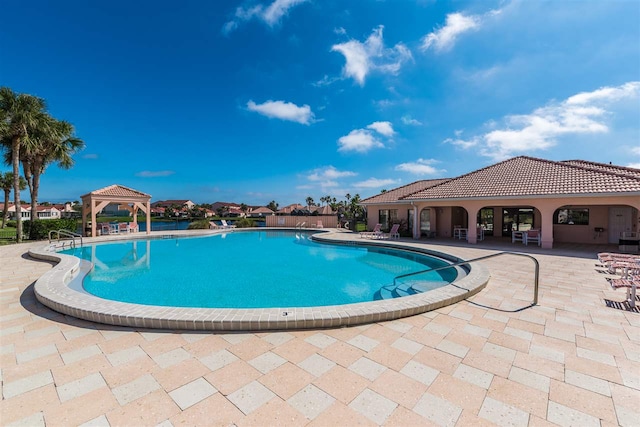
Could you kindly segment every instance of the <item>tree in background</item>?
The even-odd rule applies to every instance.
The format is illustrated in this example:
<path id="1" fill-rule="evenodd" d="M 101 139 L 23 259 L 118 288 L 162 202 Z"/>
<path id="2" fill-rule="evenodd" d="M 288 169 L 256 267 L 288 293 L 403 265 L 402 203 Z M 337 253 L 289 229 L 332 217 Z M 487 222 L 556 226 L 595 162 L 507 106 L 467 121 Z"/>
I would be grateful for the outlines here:
<path id="1" fill-rule="evenodd" d="M 306 199 L 307 207 L 308 205 L 308 210 L 310 211 L 312 206 L 314 205 L 314 199 L 310 196 L 309 195 Z"/>
<path id="2" fill-rule="evenodd" d="M 10 197 L 10 193 L 13 188 L 14 182 L 13 172 L 6 172 L 4 173 L 0 173 L 0 186 L 4 192 L 4 206 L 3 213 L 2 224 L 1 228 L 5 228 L 8 217 L 8 206 Z M 20 190 L 24 190 L 27 186 L 27 182 L 21 177 L 19 177 L 19 182 Z"/>
<path id="3" fill-rule="evenodd" d="M 249 208 L 245 203 L 241 203 L 240 205 L 240 209 L 246 217 L 246 213 Z"/>
<path id="4" fill-rule="evenodd" d="M 37 205 L 40 182 L 40 178 L 49 164 L 56 162 L 61 169 L 70 169 L 74 163 L 72 155 L 84 148 L 84 141 L 74 136 L 74 126 L 67 121 L 60 121 L 47 116 L 45 126 L 34 129 L 24 146 L 19 158 L 22 162 L 24 175 L 30 190 L 31 202 L 31 221 L 37 220 Z M 36 230 L 32 226 L 30 230 Z"/>
<path id="5" fill-rule="evenodd" d="M 280 205 L 273 200 L 267 205 L 268 206 L 266 207 L 275 212 L 278 210 L 279 206 Z"/>
<path id="6" fill-rule="evenodd" d="M 11 159 L 13 178 L 14 202 L 16 210 L 16 239 L 19 244 L 22 240 L 22 225 L 20 195 L 20 153 L 23 146 L 28 140 L 31 132 L 35 129 L 46 127 L 46 104 L 43 99 L 27 94 L 19 94 L 7 87 L 0 87 L 0 142 L 5 152 L 8 151 Z"/>

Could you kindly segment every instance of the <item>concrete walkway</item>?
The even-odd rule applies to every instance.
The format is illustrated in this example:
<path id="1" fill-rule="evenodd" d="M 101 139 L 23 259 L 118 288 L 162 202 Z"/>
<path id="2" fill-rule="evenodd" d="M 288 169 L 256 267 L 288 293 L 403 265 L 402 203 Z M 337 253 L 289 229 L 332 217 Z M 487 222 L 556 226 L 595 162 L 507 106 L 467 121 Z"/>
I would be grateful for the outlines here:
<path id="1" fill-rule="evenodd" d="M 30 244 L 0 246 L 0 358 L 2 389 L 0 425 L 55 426 L 166 426 L 197 425 L 244 426 L 283 425 L 334 426 L 338 425 L 461 426 L 501 425 L 528 426 L 638 426 L 640 422 L 640 314 L 607 307 L 604 300 L 623 301 L 624 291 L 611 291 L 603 275 L 594 269 L 596 248 L 569 248 L 547 251 L 514 244 L 512 250 L 530 250 L 541 265 L 539 305 L 516 313 L 493 310 L 486 306 L 510 310 L 529 305 L 533 295 L 533 268 L 530 260 L 509 255 L 484 261 L 492 276 L 488 287 L 470 300 L 420 315 L 388 322 L 341 329 L 222 334 L 116 328 L 63 316 L 37 303 L 32 290 L 32 283 L 53 265 L 29 259 L 26 253 Z M 422 242 L 424 246 L 468 259 L 492 253 L 496 248 L 466 246 L 453 241 Z"/>

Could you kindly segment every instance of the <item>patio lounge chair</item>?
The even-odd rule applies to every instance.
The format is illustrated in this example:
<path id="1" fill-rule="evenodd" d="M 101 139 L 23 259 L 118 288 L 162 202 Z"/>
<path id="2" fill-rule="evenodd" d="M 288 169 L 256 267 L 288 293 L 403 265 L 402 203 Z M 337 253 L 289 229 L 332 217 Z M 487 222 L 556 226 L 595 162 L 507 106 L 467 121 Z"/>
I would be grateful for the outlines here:
<path id="1" fill-rule="evenodd" d="M 538 246 L 541 246 L 541 234 L 540 230 L 535 229 L 531 229 L 523 233 L 523 242 L 526 246 L 530 242 L 537 242 Z"/>
<path id="2" fill-rule="evenodd" d="M 519 241 L 523 243 L 525 242 L 525 233 L 524 231 L 512 230 L 512 243 L 514 243 L 517 241 Z"/>
<path id="3" fill-rule="evenodd" d="M 101 235 L 105 235 L 110 234 L 110 224 L 108 223 L 100 223 L 99 226 Z"/>
<path id="4" fill-rule="evenodd" d="M 118 232 L 121 233 L 128 233 L 129 231 L 129 224 L 124 222 L 120 222 L 118 225 Z"/>
<path id="5" fill-rule="evenodd" d="M 637 288 L 640 283 L 640 263 L 636 263 L 637 267 L 633 267 L 625 271 L 625 277 L 621 278 L 609 279 L 609 282 L 613 289 L 626 288 L 627 290 L 626 298 L 631 308 L 636 308 L 636 298 Z"/>
<path id="6" fill-rule="evenodd" d="M 360 237 L 363 238 L 373 238 L 378 237 L 381 233 L 381 229 L 382 225 L 383 224 L 379 223 L 378 224 L 377 223 L 372 231 L 368 231 L 360 232 Z"/>
<path id="7" fill-rule="evenodd" d="M 219 228 L 218 224 L 217 224 L 213 221 L 209 221 L 209 229 L 217 229 Z"/>
<path id="8" fill-rule="evenodd" d="M 128 226 L 128 231 L 131 233 L 135 233 L 139 232 L 139 227 L 137 223 L 129 223 Z"/>
<path id="9" fill-rule="evenodd" d="M 379 237 L 377 238 L 384 239 L 391 239 L 391 238 L 395 239 L 399 239 L 400 235 L 399 234 L 399 228 L 400 224 L 394 224 L 389 232 L 390 233 L 381 233 Z"/>
<path id="10" fill-rule="evenodd" d="M 227 223 L 226 220 L 223 219 L 221 220 L 222 228 L 226 229 L 235 228 L 237 227 L 235 226 Z"/>
<path id="11" fill-rule="evenodd" d="M 316 226 L 318 228 L 323 228 L 323 224 L 321 220 L 318 220 Z"/>

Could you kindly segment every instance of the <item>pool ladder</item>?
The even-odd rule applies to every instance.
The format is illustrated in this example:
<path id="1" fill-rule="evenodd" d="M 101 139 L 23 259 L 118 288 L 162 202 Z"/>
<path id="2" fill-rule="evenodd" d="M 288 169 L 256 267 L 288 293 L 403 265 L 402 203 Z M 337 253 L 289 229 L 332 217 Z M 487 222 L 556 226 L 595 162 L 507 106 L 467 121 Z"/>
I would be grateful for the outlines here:
<path id="1" fill-rule="evenodd" d="M 534 306 L 538 304 L 539 282 L 539 263 L 534 257 L 527 254 L 506 251 L 492 254 L 464 261 L 458 262 L 444 266 L 408 273 L 396 276 L 393 280 L 393 286 L 390 290 L 388 286 L 384 288 L 391 291 L 398 288 L 397 280 L 408 277 L 426 273 L 455 267 L 503 255 L 512 255 L 525 257 L 531 259 L 534 264 L 534 294 L 533 301 L 530 305 L 514 310 L 513 311 L 490 307 L 485 307 L 491 309 L 508 312 L 517 312 Z M 416 293 L 421 292 L 412 285 L 409 288 Z M 455 286 L 455 282 L 451 285 Z"/>
<path id="2" fill-rule="evenodd" d="M 83 245 L 83 238 L 81 234 L 76 233 L 60 229 L 62 230 L 53 230 L 49 231 L 48 236 L 49 243 L 51 248 L 59 248 L 64 249 L 68 242 L 70 248 L 76 248 L 77 245 L 76 240 L 79 238 L 81 248 Z"/>

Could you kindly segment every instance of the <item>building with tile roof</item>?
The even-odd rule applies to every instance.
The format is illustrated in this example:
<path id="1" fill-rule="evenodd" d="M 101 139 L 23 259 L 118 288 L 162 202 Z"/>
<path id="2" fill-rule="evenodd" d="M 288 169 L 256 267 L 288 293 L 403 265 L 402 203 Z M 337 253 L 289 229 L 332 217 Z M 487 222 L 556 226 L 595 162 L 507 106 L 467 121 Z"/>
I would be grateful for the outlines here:
<path id="1" fill-rule="evenodd" d="M 519 156 L 451 179 L 419 181 L 369 198 L 362 201 L 368 212 L 368 225 L 371 229 L 378 222 L 387 227 L 394 222 L 407 221 L 410 233 L 416 238 L 436 234 L 441 237 L 453 237 L 459 228 L 464 229 L 468 242 L 473 243 L 484 236 L 513 237 L 529 230 L 541 230 L 541 245 L 546 248 L 553 248 L 553 242 L 592 243 L 617 243 L 622 233 L 637 233 L 639 228 L 638 212 L 640 208 L 640 170 L 613 165 L 577 160 L 559 162 L 525 156 Z"/>

